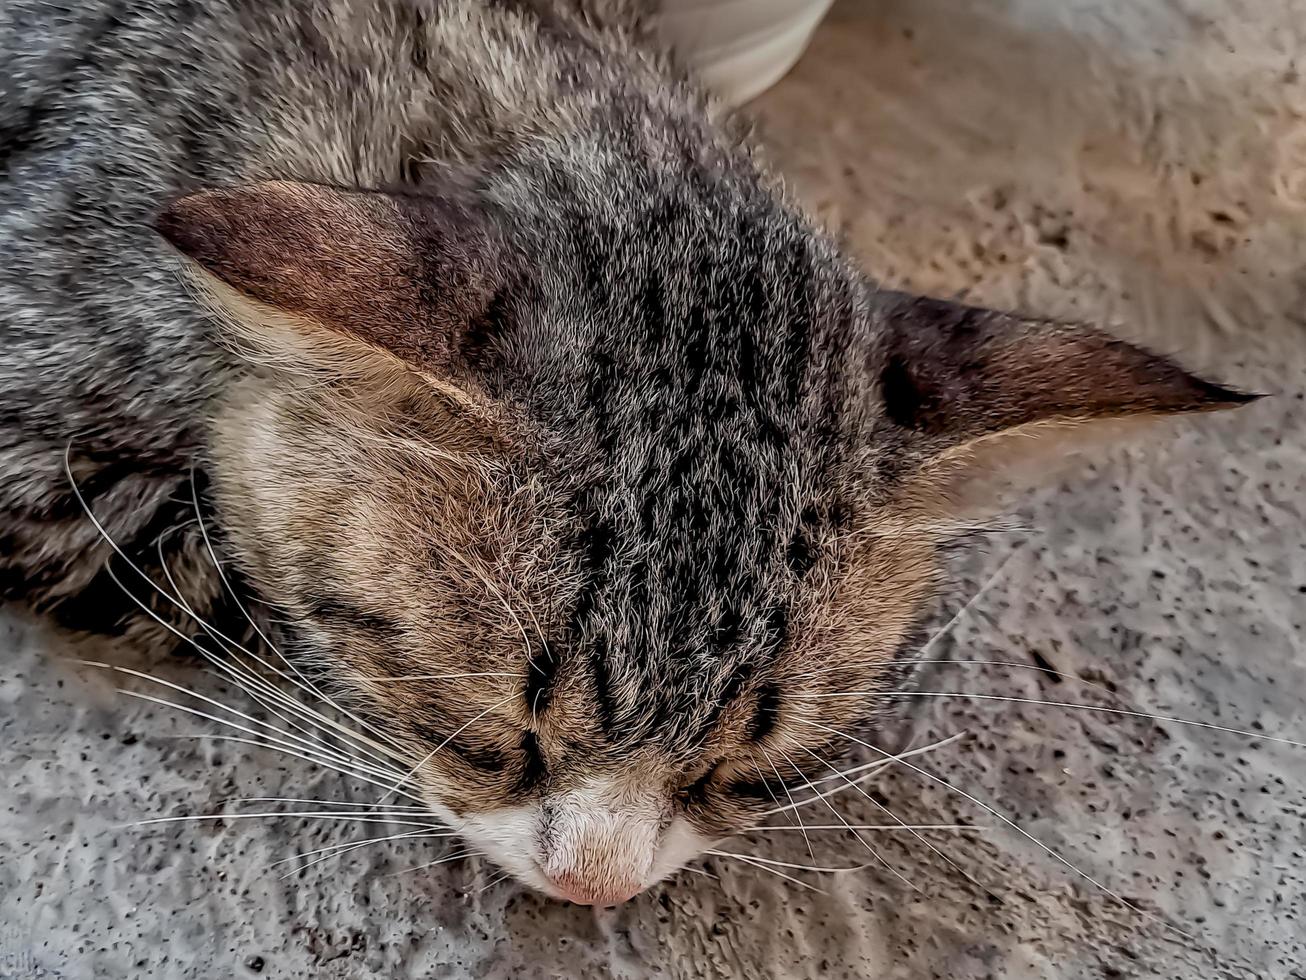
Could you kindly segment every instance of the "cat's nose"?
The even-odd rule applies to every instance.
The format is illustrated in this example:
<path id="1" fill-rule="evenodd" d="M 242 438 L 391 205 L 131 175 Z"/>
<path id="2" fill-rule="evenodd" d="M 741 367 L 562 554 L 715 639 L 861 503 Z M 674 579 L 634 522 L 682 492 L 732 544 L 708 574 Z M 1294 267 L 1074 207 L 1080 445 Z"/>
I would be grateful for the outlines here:
<path id="1" fill-rule="evenodd" d="M 580 876 L 567 872 L 547 876 L 561 897 L 576 904 L 600 907 L 608 907 L 621 904 L 637 895 L 643 889 L 639 883 L 623 882 L 619 883 L 609 882 L 600 883 L 586 881 Z"/>

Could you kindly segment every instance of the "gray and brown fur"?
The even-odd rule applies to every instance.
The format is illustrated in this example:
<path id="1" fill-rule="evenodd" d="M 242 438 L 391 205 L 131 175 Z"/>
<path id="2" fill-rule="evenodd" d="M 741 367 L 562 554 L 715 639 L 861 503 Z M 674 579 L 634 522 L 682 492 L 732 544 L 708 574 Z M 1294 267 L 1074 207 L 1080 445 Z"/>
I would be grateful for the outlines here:
<path id="1" fill-rule="evenodd" d="M 197 612 L 213 611 L 222 593 L 189 508 L 194 471 L 223 556 L 259 597 L 293 621 L 287 640 L 419 756 L 504 698 L 430 763 L 453 811 L 486 809 L 615 770 L 654 786 L 711 834 L 728 832 L 778 791 L 754 763 L 760 747 L 800 760 L 830 741 L 803 719 L 838 728 L 865 720 L 869 701 L 810 699 L 819 691 L 876 689 L 932 592 L 944 513 L 994 437 L 1020 428 L 1225 407 L 1245 399 L 1095 330 L 1017 318 L 879 290 L 783 197 L 734 124 L 656 48 L 642 12 L 619 5 L 509 0 L 99 0 L 75 6 L 8 0 L 0 14 L 0 577 L 4 596 L 51 610 L 75 627 L 108 626 L 128 611 L 103 570 L 111 554 L 70 494 L 63 458 L 110 534 L 149 570 L 158 544 Z M 503 678 L 377 682 L 372 677 L 503 671 Z"/>

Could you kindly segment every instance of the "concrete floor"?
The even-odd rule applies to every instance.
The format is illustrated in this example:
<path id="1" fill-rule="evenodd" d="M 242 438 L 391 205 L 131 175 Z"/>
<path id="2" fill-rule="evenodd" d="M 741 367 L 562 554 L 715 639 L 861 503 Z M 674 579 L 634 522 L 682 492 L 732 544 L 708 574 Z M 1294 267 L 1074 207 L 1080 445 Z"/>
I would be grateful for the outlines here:
<path id="1" fill-rule="evenodd" d="M 1142 709 L 1306 741 L 1306 566 L 1305 495 L 1306 88 L 1293 57 L 1306 48 L 1306 7 L 1295 0 L 864 0 L 837 5 L 799 68 L 755 106 L 766 141 L 799 193 L 885 283 L 1033 313 L 1101 321 L 1225 379 L 1278 395 L 1238 413 L 1178 424 L 1144 444 L 1117 448 L 1023 502 L 1018 515 L 1034 532 L 987 536 L 956 558 L 956 589 L 939 622 L 1000 567 L 1002 572 L 937 652 L 943 659 L 1038 663 L 1093 683 L 1018 668 L 954 665 L 932 667 L 923 689 Z M 906 772 L 877 787 L 904 820 L 966 820 L 993 828 L 980 837 L 886 838 L 882 853 L 914 887 L 881 870 L 810 879 L 824 895 L 742 867 L 706 864 L 721 882 L 687 874 L 601 917 L 488 882 L 485 866 L 458 861 L 420 876 L 382 876 L 438 856 L 414 845 L 367 848 L 282 881 L 272 861 L 343 838 L 331 825 L 284 820 L 122 831 L 121 823 L 160 813 L 206 813 L 231 796 L 350 797 L 342 780 L 252 748 L 171 738 L 205 726 L 114 693 L 111 680 L 55 658 L 66 651 L 17 621 L 0 631 L 12 669 L 0 681 L 0 977 L 368 977 L 985 978 L 1306 978 L 1306 749 L 1141 718 L 994 701 L 930 699 L 903 719 L 901 740 L 920 744 L 963 730 L 970 737 L 924 759 L 932 771 L 1008 818 L 1082 871 L 1081 875 L 974 803 Z M 797 834 L 737 844 L 781 860 L 810 861 Z M 827 833 L 815 844 L 818 864 L 862 863 L 845 837 Z M 218 688 L 190 665 L 161 663 L 164 677 Z M 852 822 L 878 822 L 870 802 L 846 802 Z"/>

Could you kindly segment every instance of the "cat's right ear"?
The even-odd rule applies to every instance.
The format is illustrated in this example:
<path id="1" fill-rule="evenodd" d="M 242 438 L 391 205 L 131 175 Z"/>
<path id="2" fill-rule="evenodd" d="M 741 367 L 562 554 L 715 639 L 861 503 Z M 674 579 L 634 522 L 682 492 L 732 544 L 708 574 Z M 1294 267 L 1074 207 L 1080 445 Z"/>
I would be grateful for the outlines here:
<path id="1" fill-rule="evenodd" d="M 878 329 L 873 364 L 882 439 L 896 450 L 892 458 L 910 461 L 909 494 L 925 500 L 932 491 L 957 509 L 986 508 L 1002 482 L 1025 486 L 1046 476 L 1047 465 L 1062 453 L 1116 438 L 1123 430 L 1160 417 L 1233 408 L 1254 401 L 1256 396 L 1197 377 L 1171 359 L 1088 326 L 1033 319 L 931 299 L 879 291 L 876 295 Z"/>
<path id="2" fill-rule="evenodd" d="M 156 230 L 199 268 L 217 302 L 242 322 L 261 317 L 292 326 L 320 345 L 343 341 L 390 354 L 420 372 L 438 376 L 457 369 L 464 338 L 481 320 L 507 282 L 505 249 L 483 215 L 461 203 L 434 196 L 350 190 L 299 182 L 271 181 L 192 193 L 169 202 L 154 222 Z"/>

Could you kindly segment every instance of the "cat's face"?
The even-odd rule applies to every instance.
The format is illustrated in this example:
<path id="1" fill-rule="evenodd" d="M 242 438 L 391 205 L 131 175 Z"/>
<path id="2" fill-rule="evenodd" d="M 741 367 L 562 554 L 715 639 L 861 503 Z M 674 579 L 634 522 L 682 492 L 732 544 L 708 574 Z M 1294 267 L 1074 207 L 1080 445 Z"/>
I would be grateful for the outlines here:
<path id="1" fill-rule="evenodd" d="M 551 464 L 464 437 L 476 424 L 449 406 L 424 407 L 420 392 L 354 406 L 341 398 L 326 415 L 319 394 L 261 388 L 234 391 L 217 446 L 223 458 L 240 461 L 219 476 L 220 503 L 234 543 L 267 595 L 294 618 L 300 642 L 328 664 L 333 684 L 353 698 L 364 718 L 404 748 L 423 798 L 470 843 L 527 883 L 555 896 L 603 904 L 621 900 L 676 870 L 713 841 L 761 821 L 763 814 L 808 793 L 808 781 L 829 789 L 842 731 L 868 720 L 875 701 L 826 695 L 893 686 L 892 657 L 930 591 L 933 539 L 928 529 L 887 525 L 878 537 L 849 502 L 801 495 L 797 475 L 749 501 L 744 478 L 692 491 L 708 512 L 675 519 L 677 487 L 627 479 L 610 460 L 581 488 L 558 446 Z M 650 536 L 643 511 L 671 511 Z"/>
<path id="2" fill-rule="evenodd" d="M 230 393 L 217 424 L 215 481 L 226 531 L 247 572 L 292 619 L 303 650 L 321 662 L 373 733 L 410 760 L 412 789 L 469 841 L 521 880 L 552 895 L 594 905 L 619 902 L 679 868 L 707 845 L 835 784 L 846 732 L 875 720 L 901 675 L 893 660 L 933 591 L 935 547 L 977 459 L 1000 435 L 1036 424 L 1219 407 L 1238 397 L 1096 331 L 1042 324 L 874 291 L 798 220 L 766 200 L 658 200 L 615 230 L 574 214 L 566 223 L 493 232 L 443 202 L 277 184 L 185 198 L 165 213 L 161 230 L 219 281 L 225 303 L 272 358 Z"/>

